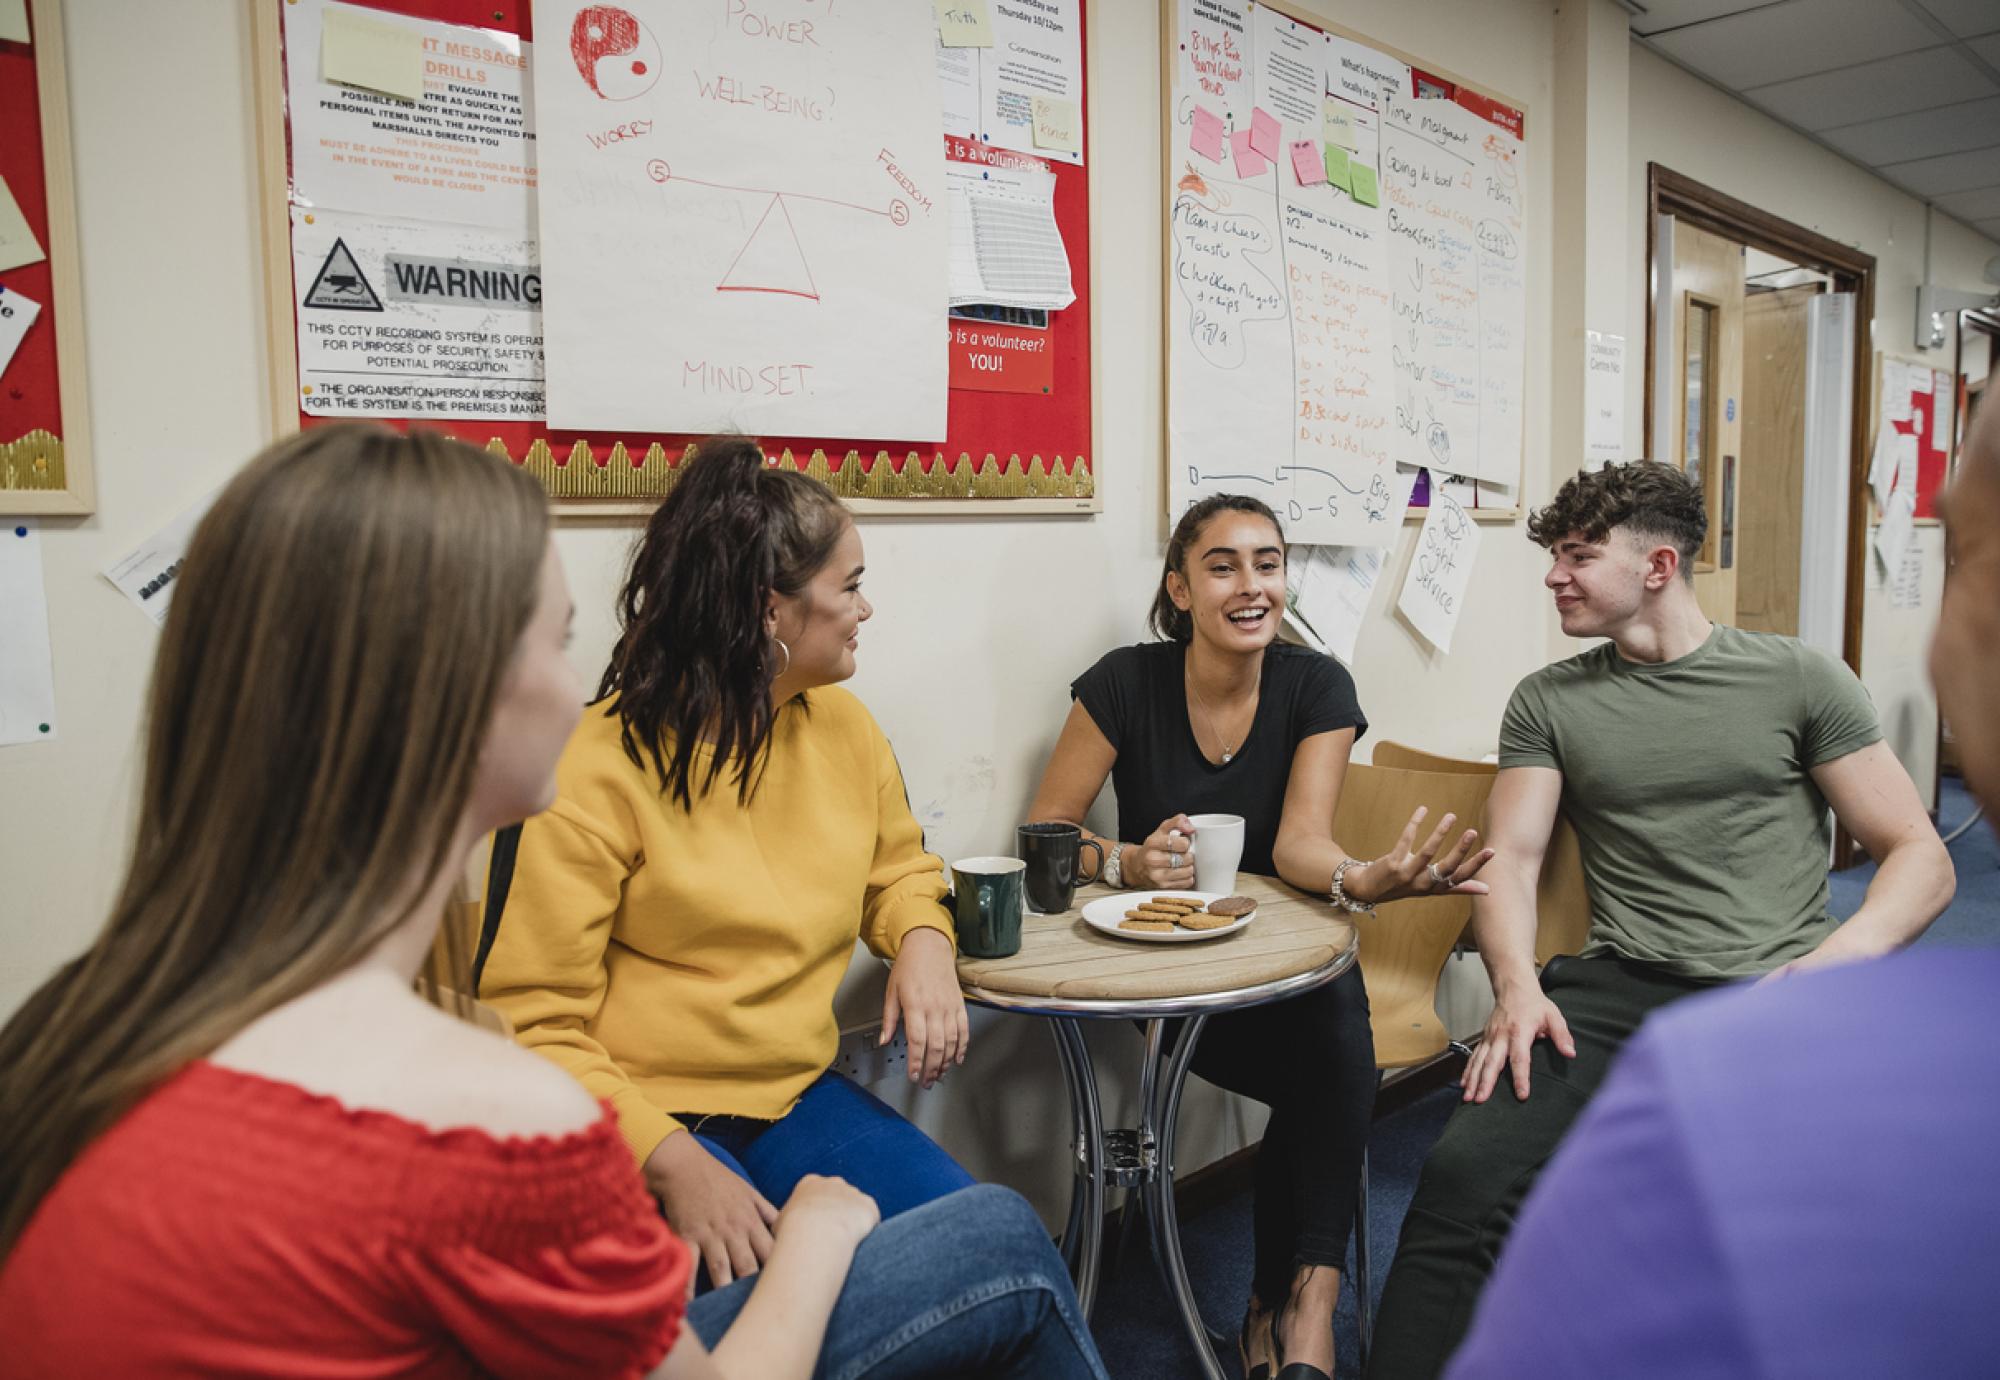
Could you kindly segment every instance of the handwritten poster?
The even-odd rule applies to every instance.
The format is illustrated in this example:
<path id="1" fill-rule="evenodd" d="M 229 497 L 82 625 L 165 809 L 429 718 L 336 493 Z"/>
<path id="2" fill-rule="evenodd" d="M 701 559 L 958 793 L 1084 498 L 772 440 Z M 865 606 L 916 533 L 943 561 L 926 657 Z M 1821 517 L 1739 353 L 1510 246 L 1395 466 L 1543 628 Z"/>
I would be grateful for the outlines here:
<path id="1" fill-rule="evenodd" d="M 1177 91 L 1180 106 L 1200 105 L 1220 117 L 1227 132 L 1248 125 L 1253 96 L 1248 66 L 1252 46 L 1251 25 L 1252 6 L 1248 0 L 1179 0 L 1179 44 Z M 1180 109 L 1176 117 L 1184 123 L 1192 117 L 1188 109 Z"/>
<path id="2" fill-rule="evenodd" d="M 1433 488 L 1427 513 L 1396 606 L 1409 623 L 1440 652 L 1448 653 L 1462 607 L 1480 540 L 1479 531 L 1456 497 L 1444 485 Z"/>
<path id="3" fill-rule="evenodd" d="M 1507 486 L 1517 485 L 1521 466 L 1525 346 L 1521 145 L 1520 139 L 1453 101 L 1410 99 L 1392 91 L 1384 99 L 1381 179 L 1387 211 L 1394 304 L 1394 368 L 1398 454 L 1404 464 L 1428 466 Z"/>
<path id="4" fill-rule="evenodd" d="M 622 8 L 561 2 L 535 11 L 544 57 L 533 70 L 539 140 L 549 422 L 557 427 L 702 432 L 721 430 L 937 442 L 946 430 L 949 231 L 935 37 L 926 6 L 825 4 L 780 0 L 753 9 L 694 0 L 627 0 Z M 993 0 L 995 44 L 1018 32 L 1017 0 Z"/>
<path id="5" fill-rule="evenodd" d="M 283 6 L 287 54 L 287 110 L 292 129 L 292 200 L 295 205 L 483 226 L 532 237 L 537 149 L 524 101 L 531 46 L 511 33 L 419 20 L 322 0 L 296 0 Z M 369 24 L 406 30 L 422 52 L 422 96 L 415 103 L 322 78 L 322 35 L 329 15 L 362 15 Z"/>

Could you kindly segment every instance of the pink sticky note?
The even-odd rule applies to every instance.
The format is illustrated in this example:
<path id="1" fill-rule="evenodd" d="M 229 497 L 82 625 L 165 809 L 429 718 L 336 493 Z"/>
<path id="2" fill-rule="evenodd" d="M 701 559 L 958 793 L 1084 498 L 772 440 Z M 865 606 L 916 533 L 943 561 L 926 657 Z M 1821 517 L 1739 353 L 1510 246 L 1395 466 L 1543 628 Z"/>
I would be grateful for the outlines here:
<path id="1" fill-rule="evenodd" d="M 1281 130 L 1279 122 L 1261 107 L 1255 107 L 1252 115 L 1250 144 L 1253 149 L 1267 159 L 1275 162 L 1280 158 Z"/>
<path id="2" fill-rule="evenodd" d="M 1252 147 L 1252 132 L 1247 129 L 1238 129 L 1230 135 L 1229 139 L 1238 177 L 1246 180 L 1261 175 L 1269 165 L 1269 161 Z"/>
<path id="3" fill-rule="evenodd" d="M 1304 186 L 1314 185 L 1326 182 L 1326 172 L 1320 148 L 1314 140 L 1306 139 L 1293 142 L 1290 146 L 1291 160 L 1299 185 Z"/>
<path id="4" fill-rule="evenodd" d="M 1221 118 L 1204 107 L 1196 106 L 1193 113 L 1191 147 L 1194 152 L 1214 162 L 1221 162 L 1223 158 L 1224 126 Z"/>

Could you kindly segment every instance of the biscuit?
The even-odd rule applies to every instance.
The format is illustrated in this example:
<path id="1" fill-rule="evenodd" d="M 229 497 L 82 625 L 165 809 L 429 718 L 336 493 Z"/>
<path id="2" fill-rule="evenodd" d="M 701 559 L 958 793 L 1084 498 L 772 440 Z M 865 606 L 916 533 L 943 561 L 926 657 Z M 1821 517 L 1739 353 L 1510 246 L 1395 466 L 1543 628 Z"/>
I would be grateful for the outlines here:
<path id="1" fill-rule="evenodd" d="M 1172 897 L 1154 897 L 1140 904 L 1146 907 L 1161 909 L 1171 909 L 1189 912 L 1199 912 L 1203 907 L 1203 903 L 1195 899 Z"/>
<path id="2" fill-rule="evenodd" d="M 1248 897 L 1233 896 L 1210 903 L 1207 908 L 1207 914 L 1237 918 L 1248 914 L 1257 908 L 1257 903 Z"/>
<path id="3" fill-rule="evenodd" d="M 1228 927 L 1236 923 L 1239 917 L 1209 912 L 1186 915 L 1178 922 L 1182 927 L 1192 930 L 1210 930 Z"/>
<path id="4" fill-rule="evenodd" d="M 1131 931 L 1153 933 L 1168 933 L 1176 929 L 1175 923 L 1168 920 L 1142 919 L 1127 919 L 1119 923 L 1118 929 Z"/>
<path id="5" fill-rule="evenodd" d="M 1127 920 L 1156 920 L 1171 921 L 1179 918 L 1182 912 L 1146 907 L 1131 909 L 1124 914 Z"/>

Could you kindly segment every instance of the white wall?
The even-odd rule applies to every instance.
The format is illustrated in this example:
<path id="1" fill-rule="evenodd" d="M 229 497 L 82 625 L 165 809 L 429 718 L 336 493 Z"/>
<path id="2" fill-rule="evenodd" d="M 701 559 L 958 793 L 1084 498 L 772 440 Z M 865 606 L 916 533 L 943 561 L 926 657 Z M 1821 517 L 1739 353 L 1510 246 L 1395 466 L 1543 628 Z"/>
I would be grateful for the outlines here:
<path id="1" fill-rule="evenodd" d="M 1657 162 L 1766 211 L 1876 256 L 1875 319 L 1866 350 L 1929 359 L 1936 368 L 1952 368 L 1949 348 L 1918 357 L 1915 351 L 1915 291 L 1923 277 L 1926 211 L 1920 202 L 1832 152 L 1762 116 L 1753 109 L 1635 44 L 1630 63 L 1630 194 L 1634 207 L 1644 207 L 1648 162 Z M 1929 804 L 1932 800 L 1937 722 L 1935 702 L 1924 676 L 1923 657 L 1935 620 L 1942 548 L 1936 528 L 1919 533 L 1932 576 L 1922 608 L 1890 609 L 1877 570 L 1870 570 L 1864 597 L 1861 675 L 1881 715 L 1888 738 Z M 1942 287 L 1981 289 L 1983 265 L 2000 246 L 1940 213 L 1932 220 L 1931 281 Z M 1645 216 L 1634 215 L 1629 229 L 1632 320 L 1643 321 L 1645 306 Z M 1628 408 L 1633 419 L 1641 415 L 1643 370 L 1628 374 Z"/>

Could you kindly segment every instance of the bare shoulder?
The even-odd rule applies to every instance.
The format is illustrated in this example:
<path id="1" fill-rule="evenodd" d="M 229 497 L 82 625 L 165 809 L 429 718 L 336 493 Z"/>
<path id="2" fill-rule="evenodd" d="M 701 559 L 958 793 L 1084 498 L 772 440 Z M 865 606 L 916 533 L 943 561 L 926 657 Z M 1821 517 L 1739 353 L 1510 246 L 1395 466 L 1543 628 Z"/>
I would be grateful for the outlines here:
<path id="1" fill-rule="evenodd" d="M 404 990 L 336 990 L 338 983 L 274 1010 L 232 1038 L 210 1057 L 220 1065 L 297 1085 L 354 1107 L 383 1111 L 436 1130 L 473 1127 L 499 1137 L 563 1136 L 589 1128 L 603 1113 L 583 1087 L 556 1065 L 517 1046 L 506 1037 L 450 1016 Z"/>

